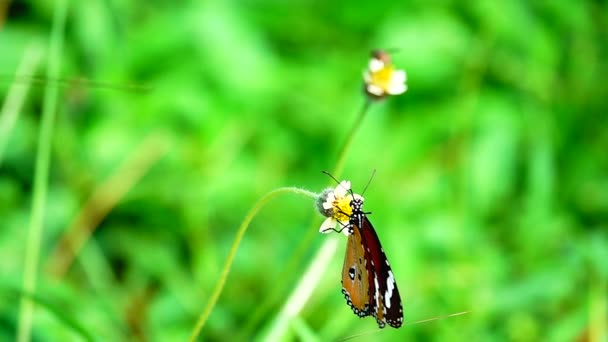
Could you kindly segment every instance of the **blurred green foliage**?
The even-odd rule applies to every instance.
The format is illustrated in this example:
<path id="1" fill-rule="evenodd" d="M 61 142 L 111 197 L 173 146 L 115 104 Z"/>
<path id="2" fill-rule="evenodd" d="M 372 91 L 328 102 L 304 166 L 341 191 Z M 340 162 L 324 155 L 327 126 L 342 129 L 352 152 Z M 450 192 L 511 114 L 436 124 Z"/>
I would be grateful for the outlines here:
<path id="1" fill-rule="evenodd" d="M 359 3 L 308 1 L 160 1 L 91 0 L 70 2 L 61 78 L 93 80 L 122 86 L 118 89 L 70 83 L 62 87 L 55 129 L 37 289 L 34 334 L 35 341 L 72 339 L 80 328 L 101 340 L 186 340 L 218 279 L 239 223 L 258 198 L 274 188 L 293 185 L 320 192 L 329 181 L 320 171 L 333 169 L 339 149 L 362 104 L 361 75 L 372 48 L 396 48 L 394 63 L 408 72 L 408 93 L 374 104 L 357 134 L 343 175 L 360 192 L 374 169 L 378 172 L 365 196 L 368 210 L 389 257 L 403 297 L 406 323 L 470 309 L 468 315 L 381 331 L 360 339 L 389 340 L 601 340 L 607 336 L 608 246 L 608 4 L 598 1 L 377 1 Z M 252 339 L 269 326 L 325 237 L 315 231 L 322 220 L 308 199 L 287 196 L 269 203 L 254 220 L 241 245 L 223 293 L 202 333 L 204 340 Z M 13 127 L 5 133 L 6 147 L 0 156 L 0 340 L 14 339 L 27 235 L 43 87 L 34 81 Z M 338 252 L 287 339 L 334 340 L 377 328 L 373 319 L 358 319 L 346 305 L 339 289 L 343 250 Z M 54 5 L 52 1 L 11 1 L 0 4 L 0 99 L 5 100 L 15 72 L 32 44 L 47 45 Z M 94 231 L 65 275 L 55 277 L 48 268 L 65 247 L 61 243 L 90 198 L 111 179 L 126 180 L 134 170 L 143 173 L 111 209 L 88 227 Z M 25 76 L 44 76 L 45 59 Z M 95 217 L 102 204 L 94 202 L 85 214 Z M 150 165 L 128 163 L 144 155 Z M 112 182 L 100 200 L 115 194 Z"/>

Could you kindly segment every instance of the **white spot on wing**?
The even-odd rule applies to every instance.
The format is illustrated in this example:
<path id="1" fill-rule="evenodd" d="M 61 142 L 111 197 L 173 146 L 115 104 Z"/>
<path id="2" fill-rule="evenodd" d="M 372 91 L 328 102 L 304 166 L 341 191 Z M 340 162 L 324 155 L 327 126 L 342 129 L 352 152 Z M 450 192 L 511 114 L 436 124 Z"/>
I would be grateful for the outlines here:
<path id="1" fill-rule="evenodd" d="M 378 306 L 379 300 L 379 285 L 377 276 L 374 276 L 375 289 L 376 289 L 375 293 L 375 297 L 376 309 L 376 311 Z"/>
<path id="2" fill-rule="evenodd" d="M 389 270 L 388 273 L 387 284 L 387 288 L 385 298 L 385 304 L 386 308 L 390 309 L 391 304 L 390 301 L 393 291 L 395 287 L 395 281 L 393 276 L 392 271 Z"/>

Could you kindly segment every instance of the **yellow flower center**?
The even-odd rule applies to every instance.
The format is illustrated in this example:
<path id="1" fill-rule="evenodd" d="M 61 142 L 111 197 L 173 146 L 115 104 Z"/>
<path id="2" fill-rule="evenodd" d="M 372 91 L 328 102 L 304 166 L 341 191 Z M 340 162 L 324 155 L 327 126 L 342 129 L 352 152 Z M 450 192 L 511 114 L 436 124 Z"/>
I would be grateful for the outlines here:
<path id="1" fill-rule="evenodd" d="M 391 65 L 385 65 L 385 67 L 378 71 L 370 73 L 371 79 L 370 83 L 375 85 L 381 88 L 385 91 L 388 91 L 393 73 L 395 68 Z"/>
<path id="2" fill-rule="evenodd" d="M 345 197 L 334 200 L 332 204 L 333 206 L 333 218 L 341 222 L 347 222 L 352 214 L 352 209 L 350 205 L 351 199 L 351 195 Z"/>

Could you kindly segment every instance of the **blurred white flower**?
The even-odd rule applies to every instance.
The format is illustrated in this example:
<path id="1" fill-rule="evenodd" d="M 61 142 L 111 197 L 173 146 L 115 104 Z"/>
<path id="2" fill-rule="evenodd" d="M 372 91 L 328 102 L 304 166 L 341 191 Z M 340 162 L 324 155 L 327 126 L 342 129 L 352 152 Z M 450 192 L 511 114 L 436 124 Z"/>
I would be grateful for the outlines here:
<path id="1" fill-rule="evenodd" d="M 399 95 L 403 93 L 407 90 L 406 79 L 406 74 L 404 70 L 399 70 L 395 69 L 390 60 L 390 56 L 385 52 L 381 50 L 376 50 L 372 52 L 372 57 L 369 62 L 368 69 L 364 72 L 365 90 L 368 95 L 377 99 L 382 98 L 388 95 Z"/>

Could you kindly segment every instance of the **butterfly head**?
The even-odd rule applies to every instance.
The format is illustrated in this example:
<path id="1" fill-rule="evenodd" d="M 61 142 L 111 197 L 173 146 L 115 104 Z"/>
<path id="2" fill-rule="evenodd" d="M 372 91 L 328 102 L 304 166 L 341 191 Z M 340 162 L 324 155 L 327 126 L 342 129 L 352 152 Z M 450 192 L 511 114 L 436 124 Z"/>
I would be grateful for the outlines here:
<path id="1" fill-rule="evenodd" d="M 320 232 L 324 233 L 328 233 L 332 231 L 340 231 L 347 235 L 353 234 L 350 225 L 350 219 L 353 214 L 354 207 L 360 209 L 364 200 L 362 196 L 353 192 L 350 186 L 350 181 L 340 181 L 334 189 L 330 188 L 322 192 L 317 201 L 317 207 L 322 215 L 326 216 L 327 218 L 320 227 Z M 335 230 L 338 225 L 340 226 L 339 230 Z"/>
<path id="2" fill-rule="evenodd" d="M 361 212 L 362 211 L 363 203 L 363 197 L 359 196 L 357 197 L 353 197 L 353 198 L 350 202 L 350 207 L 353 213 Z"/>

